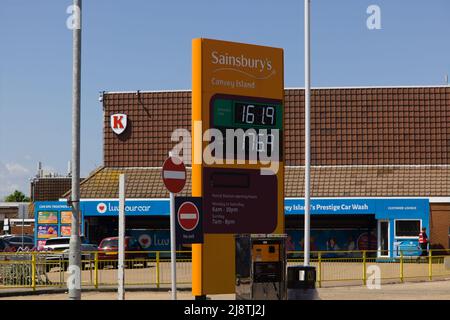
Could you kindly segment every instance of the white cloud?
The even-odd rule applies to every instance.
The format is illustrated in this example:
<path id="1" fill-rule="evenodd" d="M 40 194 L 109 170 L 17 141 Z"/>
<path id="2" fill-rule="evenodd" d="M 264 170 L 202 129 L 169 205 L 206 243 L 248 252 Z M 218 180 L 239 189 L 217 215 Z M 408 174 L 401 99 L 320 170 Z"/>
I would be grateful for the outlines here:
<path id="1" fill-rule="evenodd" d="M 11 162 L 5 163 L 0 161 L 0 201 L 2 201 L 4 197 L 10 194 L 16 190 L 22 191 L 25 195 L 29 196 L 30 192 L 30 179 L 34 177 L 36 173 L 34 168 L 29 166 L 18 163 Z M 53 167 L 49 166 L 43 166 L 44 175 L 45 174 L 58 172 Z"/>
<path id="2" fill-rule="evenodd" d="M 22 191 L 24 194 L 29 195 L 30 189 L 30 180 L 31 176 L 30 174 L 30 170 L 22 165 L 17 163 L 9 163 L 5 164 L 0 161 L 0 201 L 2 201 L 4 197 L 10 194 L 16 190 Z"/>
<path id="3" fill-rule="evenodd" d="M 0 187 L 0 200 L 2 200 L 5 196 L 10 194 L 14 192 L 16 190 L 21 190 L 21 189 L 19 185 L 14 183 L 12 183 L 9 181 L 7 181 L 6 184 L 1 184 Z M 22 190 L 26 195 L 29 192 L 26 190 Z"/>
<path id="4" fill-rule="evenodd" d="M 7 163 L 5 166 L 10 175 L 25 175 L 29 174 L 30 170 L 21 165 L 17 163 Z"/>

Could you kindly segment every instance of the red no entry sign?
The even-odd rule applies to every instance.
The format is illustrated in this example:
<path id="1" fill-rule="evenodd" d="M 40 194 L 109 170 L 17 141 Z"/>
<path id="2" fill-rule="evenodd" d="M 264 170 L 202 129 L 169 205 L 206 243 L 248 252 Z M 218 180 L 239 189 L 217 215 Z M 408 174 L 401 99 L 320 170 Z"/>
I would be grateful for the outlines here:
<path id="1" fill-rule="evenodd" d="M 203 243 L 203 229 L 202 206 L 202 197 L 175 197 L 175 211 L 173 224 L 176 224 L 176 242 L 179 244 L 184 244 Z"/>
<path id="2" fill-rule="evenodd" d="M 197 226 L 199 222 L 200 218 L 200 215 L 199 210 L 195 204 L 191 202 L 184 202 L 180 207 L 178 210 L 177 214 L 178 222 L 182 229 L 186 231 L 190 231 L 194 230 Z"/>
<path id="3" fill-rule="evenodd" d="M 182 161 L 177 158 L 170 157 L 164 162 L 163 166 L 162 175 L 163 181 L 166 187 L 170 192 L 174 193 L 178 193 L 184 188 L 186 181 L 186 169 Z"/>

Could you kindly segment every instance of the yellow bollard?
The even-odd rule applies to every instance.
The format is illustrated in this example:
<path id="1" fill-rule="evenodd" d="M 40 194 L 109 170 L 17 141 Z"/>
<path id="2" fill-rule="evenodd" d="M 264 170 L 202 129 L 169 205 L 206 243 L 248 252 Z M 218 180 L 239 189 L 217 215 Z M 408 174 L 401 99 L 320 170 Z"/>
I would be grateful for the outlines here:
<path id="1" fill-rule="evenodd" d="M 404 252 L 400 251 L 400 279 L 403 284 L 404 280 L 404 268 L 403 261 L 404 263 L 403 258 L 403 253 Z"/>
<path id="2" fill-rule="evenodd" d="M 321 288 L 322 272 L 322 268 L 321 263 L 322 261 L 321 256 L 321 252 L 318 252 L 318 282 L 319 288 Z"/>
<path id="3" fill-rule="evenodd" d="M 94 286 L 97 290 L 98 289 L 98 285 L 99 281 L 98 276 L 98 252 L 95 252 L 94 261 Z"/>
<path id="4" fill-rule="evenodd" d="M 366 276 L 366 251 L 363 251 L 363 284 L 365 287 L 366 283 L 366 279 L 367 281 Z"/>
<path id="5" fill-rule="evenodd" d="M 429 250 L 428 258 L 429 264 L 428 263 L 429 267 L 428 269 L 429 279 L 431 282 L 432 278 L 432 250 Z"/>
<path id="6" fill-rule="evenodd" d="M 34 292 L 36 289 L 36 252 L 32 252 L 32 272 L 31 277 L 32 277 L 31 281 L 31 285 Z"/>
<path id="7" fill-rule="evenodd" d="M 63 285 L 64 279 L 65 267 L 64 269 L 65 260 L 60 260 L 65 258 L 60 258 L 59 265 L 59 277 L 60 279 L 59 284 L 60 282 L 60 287 L 64 286 Z"/>
<path id="8" fill-rule="evenodd" d="M 160 288 L 160 253 L 158 250 L 156 253 L 156 284 L 157 288 Z"/>

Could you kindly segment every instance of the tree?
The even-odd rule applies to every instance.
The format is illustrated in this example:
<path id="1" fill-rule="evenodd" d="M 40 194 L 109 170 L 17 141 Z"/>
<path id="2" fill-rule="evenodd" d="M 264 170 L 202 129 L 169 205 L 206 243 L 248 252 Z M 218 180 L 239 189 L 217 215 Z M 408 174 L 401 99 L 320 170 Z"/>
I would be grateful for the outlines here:
<path id="1" fill-rule="evenodd" d="M 13 193 L 5 197 L 5 202 L 30 202 L 30 198 L 25 196 L 25 194 L 20 191 L 16 190 Z"/>

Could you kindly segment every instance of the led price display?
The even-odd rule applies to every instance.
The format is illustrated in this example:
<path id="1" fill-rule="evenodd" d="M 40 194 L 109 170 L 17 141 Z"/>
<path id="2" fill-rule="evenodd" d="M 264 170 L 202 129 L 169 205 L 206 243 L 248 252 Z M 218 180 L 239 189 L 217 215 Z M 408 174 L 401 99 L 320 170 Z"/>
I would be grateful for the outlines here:
<path id="1" fill-rule="evenodd" d="M 211 105 L 211 119 L 212 127 L 219 129 L 222 133 L 224 138 L 223 153 L 228 158 L 240 158 L 250 159 L 252 153 L 259 159 L 262 153 L 271 158 L 273 152 L 277 152 L 281 161 L 282 153 L 281 148 L 276 148 L 278 142 L 278 147 L 281 146 L 282 132 L 282 106 L 280 102 L 275 100 L 256 99 L 239 97 L 220 96 L 213 98 Z M 231 143 L 227 138 L 228 129 L 234 129 L 234 145 L 227 148 L 227 143 Z M 278 129 L 278 132 L 274 132 L 273 129 Z M 242 129 L 239 133 L 238 129 Z"/>
<path id="2" fill-rule="evenodd" d="M 276 124 L 276 111 L 275 106 L 244 103 L 234 103 L 234 115 L 235 124 L 245 124 L 261 126 L 265 126 L 274 127 Z"/>
<path id="3" fill-rule="evenodd" d="M 282 129 L 282 107 L 281 103 L 271 102 L 256 101 L 250 99 L 246 101 L 245 100 L 222 97 L 213 99 L 211 111 L 212 125 L 216 128 L 251 128 L 260 129 Z"/>

